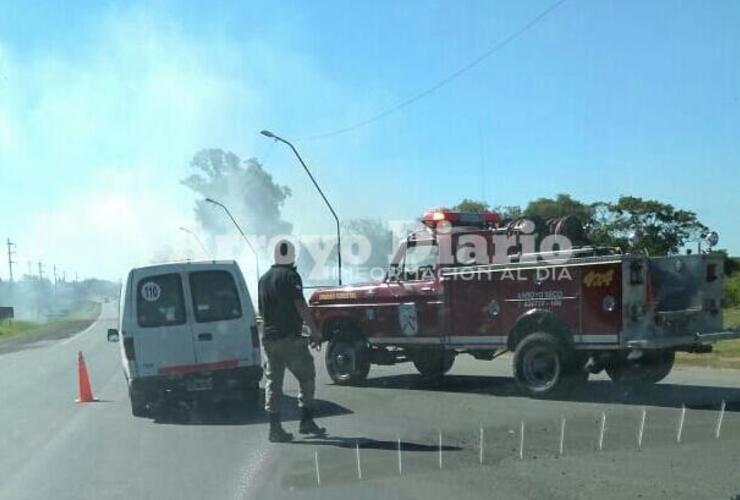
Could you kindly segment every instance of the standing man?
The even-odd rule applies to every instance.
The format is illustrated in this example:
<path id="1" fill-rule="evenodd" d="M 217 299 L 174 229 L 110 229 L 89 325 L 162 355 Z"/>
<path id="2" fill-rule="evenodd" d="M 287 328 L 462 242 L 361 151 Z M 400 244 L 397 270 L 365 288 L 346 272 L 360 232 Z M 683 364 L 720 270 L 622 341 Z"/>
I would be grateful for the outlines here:
<path id="1" fill-rule="evenodd" d="M 260 278 L 258 287 L 259 307 L 263 320 L 263 346 L 266 357 L 265 370 L 266 383 L 265 390 L 265 408 L 270 418 L 269 441 L 274 442 L 290 442 L 294 437 L 282 428 L 279 410 L 280 398 L 283 392 L 283 380 L 286 367 L 299 381 L 300 390 L 298 404 L 301 410 L 301 419 L 299 429 L 300 434 L 324 434 L 326 430 L 318 426 L 313 419 L 312 410 L 315 388 L 315 368 L 313 359 L 308 346 L 320 351 L 321 335 L 310 313 L 303 295 L 302 280 L 295 267 L 295 248 L 289 240 L 283 240 L 277 243 L 274 252 L 274 265 Z M 301 336 L 304 321 L 310 331 L 310 338 Z"/>

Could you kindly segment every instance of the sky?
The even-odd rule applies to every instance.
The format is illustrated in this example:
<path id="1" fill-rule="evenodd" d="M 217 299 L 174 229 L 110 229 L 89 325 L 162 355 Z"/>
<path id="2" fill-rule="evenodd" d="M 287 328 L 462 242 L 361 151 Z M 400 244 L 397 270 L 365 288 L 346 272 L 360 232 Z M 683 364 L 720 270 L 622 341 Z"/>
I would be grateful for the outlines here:
<path id="1" fill-rule="evenodd" d="M 0 237 L 15 241 L 19 272 L 42 260 L 47 271 L 54 265 L 72 275 L 118 278 L 130 267 L 147 263 L 165 247 L 193 254 L 193 241 L 179 226 L 197 228 L 193 211 L 195 195 L 179 182 L 191 172 L 189 161 L 200 148 L 217 147 L 260 160 L 277 181 L 294 191 L 283 210 L 296 233 L 333 234 L 333 220 L 288 149 L 258 135 L 266 128 L 294 140 L 341 218 L 415 219 L 428 208 L 453 205 L 462 198 L 484 199 L 492 205 L 524 205 L 532 199 L 564 193 L 587 202 L 631 195 L 657 199 L 697 213 L 701 221 L 720 233 L 720 246 L 740 255 L 740 232 L 737 228 L 740 157 L 740 6 L 739 2 L 566 0 L 529 30 L 457 78 L 402 109 L 350 132 L 315 140 L 310 137 L 362 122 L 435 85 L 514 33 L 552 5 L 553 1 L 514 1 L 233 2 L 0 2 Z M 7 266 L 0 263 L 0 278 L 7 278 Z"/>

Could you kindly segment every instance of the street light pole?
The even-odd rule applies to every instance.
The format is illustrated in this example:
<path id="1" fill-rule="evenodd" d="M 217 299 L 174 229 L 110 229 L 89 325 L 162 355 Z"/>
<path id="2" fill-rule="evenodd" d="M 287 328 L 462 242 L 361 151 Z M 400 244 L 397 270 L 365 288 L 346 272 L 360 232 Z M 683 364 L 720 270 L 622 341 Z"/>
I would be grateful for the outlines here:
<path id="1" fill-rule="evenodd" d="M 219 202 L 211 198 L 206 198 L 205 201 L 221 207 L 231 220 L 254 255 L 256 264 L 257 279 L 259 280 L 260 276 L 259 257 L 257 252 L 243 231 L 226 206 Z"/>
<path id="2" fill-rule="evenodd" d="M 339 287 L 342 285 L 342 269 L 341 246 L 341 235 L 339 219 L 335 211 L 323 192 L 302 158 L 292 143 L 281 137 L 267 130 L 263 130 L 259 133 L 264 136 L 281 142 L 289 146 L 299 161 L 315 187 L 321 196 L 323 200 L 329 209 L 336 223 L 337 245 L 338 280 Z"/>
<path id="3" fill-rule="evenodd" d="M 204 253 L 207 257 L 212 259 L 212 256 L 196 233 L 189 229 L 185 227 L 182 226 L 178 228 L 184 232 L 189 234 L 190 235 L 197 241 L 201 248 Z"/>

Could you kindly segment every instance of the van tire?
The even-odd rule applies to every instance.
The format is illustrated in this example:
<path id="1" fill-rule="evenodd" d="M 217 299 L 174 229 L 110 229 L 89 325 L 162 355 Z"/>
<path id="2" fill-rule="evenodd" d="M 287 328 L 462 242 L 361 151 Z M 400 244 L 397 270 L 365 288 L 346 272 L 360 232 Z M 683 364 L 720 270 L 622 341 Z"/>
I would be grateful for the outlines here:
<path id="1" fill-rule="evenodd" d="M 329 341 L 325 357 L 325 362 L 328 374 L 334 383 L 338 385 L 356 385 L 365 381 L 369 372 L 371 364 L 369 347 L 366 341 L 357 337 L 352 337 L 340 336 Z"/>
<path id="2" fill-rule="evenodd" d="M 147 400 L 145 396 L 142 392 L 135 389 L 129 386 L 129 396 L 130 398 L 132 415 L 135 417 L 147 417 L 151 416 L 151 409 Z"/>
<path id="3" fill-rule="evenodd" d="M 580 378 L 576 372 L 574 357 L 571 349 L 562 341 L 555 336 L 545 332 L 536 332 L 528 335 L 521 340 L 517 346 L 514 354 L 513 363 L 514 376 L 518 386 L 531 397 L 543 398 L 565 393 L 574 385 L 575 381 Z"/>

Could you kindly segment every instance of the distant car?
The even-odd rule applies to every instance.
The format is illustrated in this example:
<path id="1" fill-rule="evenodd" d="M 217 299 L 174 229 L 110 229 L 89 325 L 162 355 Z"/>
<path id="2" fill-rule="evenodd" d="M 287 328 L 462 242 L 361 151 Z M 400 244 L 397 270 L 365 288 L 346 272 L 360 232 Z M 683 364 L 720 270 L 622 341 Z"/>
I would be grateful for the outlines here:
<path id="1" fill-rule="evenodd" d="M 121 343 L 121 356 L 134 416 L 150 416 L 167 395 L 186 396 L 193 393 L 207 393 L 215 399 L 235 396 L 251 401 L 257 401 L 259 393 L 258 385 L 262 375 L 260 347 L 255 313 L 247 286 L 237 263 L 233 261 L 210 261 L 162 264 L 132 269 L 125 280 L 120 301 L 119 329 L 108 330 L 108 341 Z"/>

